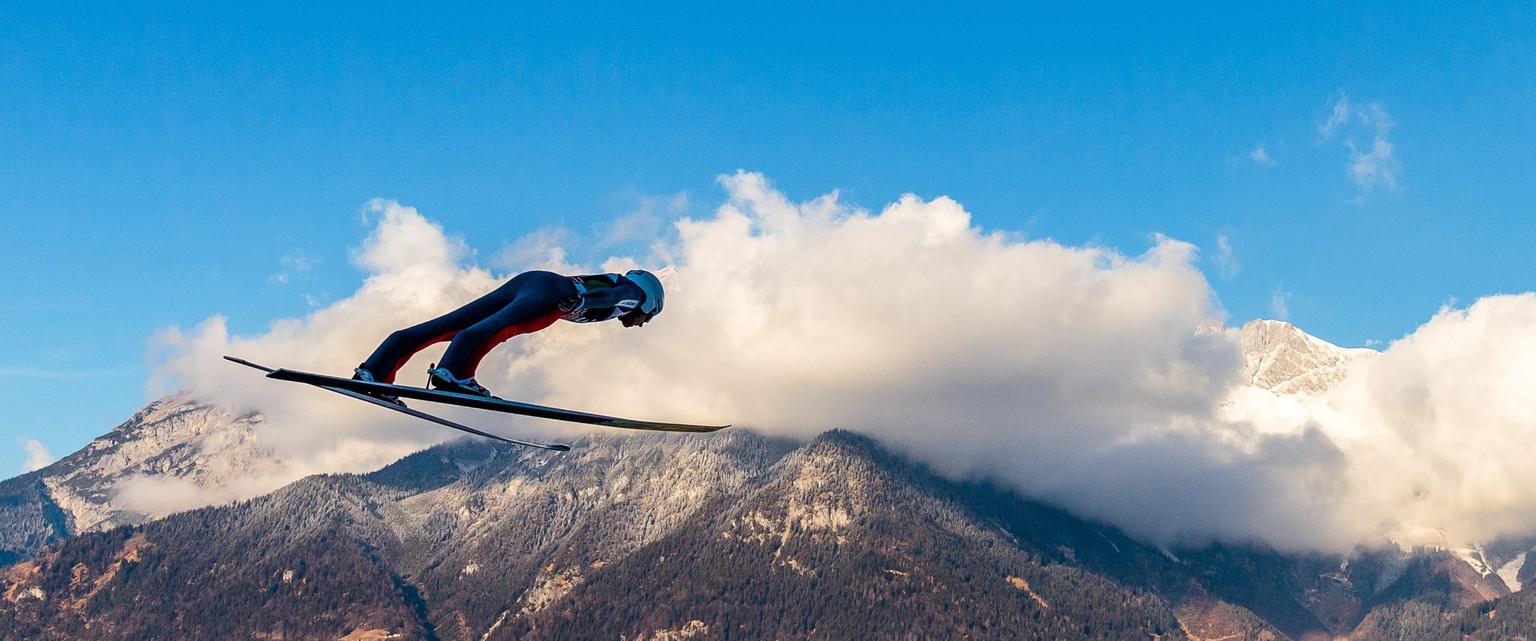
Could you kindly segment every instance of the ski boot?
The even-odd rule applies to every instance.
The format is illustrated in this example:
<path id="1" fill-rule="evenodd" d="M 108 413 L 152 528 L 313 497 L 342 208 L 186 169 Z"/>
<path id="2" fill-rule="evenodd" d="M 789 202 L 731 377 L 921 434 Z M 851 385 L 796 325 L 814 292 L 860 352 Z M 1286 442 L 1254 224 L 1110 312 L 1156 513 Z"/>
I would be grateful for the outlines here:
<path id="1" fill-rule="evenodd" d="M 356 380 L 368 382 L 379 382 L 370 371 L 359 365 L 354 371 L 352 380 Z M 374 392 L 365 392 L 366 395 L 403 407 L 407 405 L 397 396 L 389 394 Z"/>
<path id="2" fill-rule="evenodd" d="M 472 376 L 463 380 L 456 377 L 445 368 L 438 367 L 434 364 L 428 371 L 429 386 L 435 390 L 489 398 L 496 398 L 484 387 L 478 384 Z"/>

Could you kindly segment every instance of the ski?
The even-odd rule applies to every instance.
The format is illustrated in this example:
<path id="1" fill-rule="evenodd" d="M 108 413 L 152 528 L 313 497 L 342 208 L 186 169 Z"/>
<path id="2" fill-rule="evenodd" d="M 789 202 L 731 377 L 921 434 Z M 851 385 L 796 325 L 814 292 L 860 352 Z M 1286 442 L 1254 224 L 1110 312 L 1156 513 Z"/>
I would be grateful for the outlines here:
<path id="1" fill-rule="evenodd" d="M 475 435 L 511 444 L 560 452 L 569 451 L 571 446 L 561 444 L 541 444 L 500 436 L 458 423 L 432 414 L 407 407 L 403 403 L 397 404 L 357 391 L 316 382 L 302 381 L 316 387 L 357 399 L 414 417 Z M 266 372 L 270 377 L 276 370 L 243 359 L 225 355 L 226 360 L 251 367 Z"/>
<path id="2" fill-rule="evenodd" d="M 415 387 L 364 381 L 286 369 L 275 369 L 268 372 L 270 378 L 352 391 L 366 395 L 380 394 L 541 418 L 616 428 L 642 430 L 699 433 L 715 432 L 730 425 L 702 425 L 636 420 L 531 404 L 491 397 L 476 396 Z"/>

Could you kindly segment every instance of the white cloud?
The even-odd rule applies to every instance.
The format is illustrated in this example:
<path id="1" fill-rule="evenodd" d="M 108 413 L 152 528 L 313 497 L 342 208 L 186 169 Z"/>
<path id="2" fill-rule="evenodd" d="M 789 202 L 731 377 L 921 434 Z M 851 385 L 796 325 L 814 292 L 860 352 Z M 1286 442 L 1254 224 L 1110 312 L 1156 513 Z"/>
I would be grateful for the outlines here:
<path id="1" fill-rule="evenodd" d="M 352 259 L 368 276 L 356 293 L 318 309 L 303 318 L 276 320 L 262 334 L 249 336 L 230 335 L 224 317 L 213 317 L 190 329 L 172 328 L 162 331 L 157 341 L 161 365 L 150 385 L 152 395 L 183 387 L 228 407 L 258 408 L 266 415 L 257 438 L 283 460 L 288 475 L 335 471 L 360 471 L 378 467 L 419 448 L 455 436 L 330 393 L 264 379 L 259 373 L 222 360 L 222 354 L 240 356 L 263 364 L 347 375 L 389 332 L 430 317 L 493 288 L 497 282 L 488 271 L 459 264 L 468 253 L 462 241 L 448 237 L 439 226 L 409 209 L 387 201 L 375 201 L 368 207 L 377 224 Z M 426 355 L 401 376 L 403 382 L 421 383 Z M 209 489 L 209 503 L 225 497 Z M 281 475 L 270 480 L 278 484 L 290 479 Z"/>
<path id="2" fill-rule="evenodd" d="M 1347 96 L 1341 93 L 1338 99 L 1333 106 L 1329 118 L 1319 128 L 1319 133 L 1325 140 L 1329 139 L 1345 124 L 1350 120 L 1351 106 Z"/>
<path id="3" fill-rule="evenodd" d="M 1219 234 L 1216 239 L 1217 251 L 1213 257 L 1213 261 L 1217 267 L 1219 272 L 1223 277 L 1231 278 L 1237 275 L 1241 270 L 1241 263 L 1236 257 L 1229 236 L 1225 234 Z"/>
<path id="4" fill-rule="evenodd" d="M 1274 166 L 1276 163 L 1263 144 L 1258 145 L 1248 153 L 1248 158 L 1259 165 L 1268 166 Z"/>
<path id="5" fill-rule="evenodd" d="M 322 257 L 309 255 L 301 250 L 297 250 L 280 258 L 281 269 L 269 278 L 270 283 L 281 285 L 286 285 L 294 278 L 308 273 L 324 261 Z"/>
<path id="6" fill-rule="evenodd" d="M 540 230 L 524 237 L 502 248 L 491 260 L 492 267 L 499 270 L 542 269 L 560 272 L 568 271 L 570 266 L 564 245 L 570 242 L 573 238 L 569 231 L 563 228 L 553 227 Z"/>
<path id="7" fill-rule="evenodd" d="M 595 245 L 600 250 L 635 242 L 651 242 L 658 238 L 666 225 L 665 221 L 673 219 L 685 212 L 689 203 L 687 193 L 680 193 L 667 197 L 644 196 L 640 198 L 640 205 L 636 210 L 618 218 L 601 232 L 601 237 Z"/>
<path id="8" fill-rule="evenodd" d="M 584 234 L 562 227 L 551 227 L 539 230 L 504 246 L 490 261 L 491 268 L 504 271 L 543 269 L 559 272 L 576 270 L 580 259 L 567 250 L 570 246 L 584 248 L 579 255 L 589 257 L 605 252 L 634 250 L 649 251 L 665 236 L 670 227 L 670 222 L 685 213 L 689 204 L 688 194 L 682 192 L 668 196 L 641 195 L 634 210 L 603 224 L 593 226 L 589 233 Z"/>
<path id="9" fill-rule="evenodd" d="M 502 346 L 481 365 L 479 378 L 494 390 L 526 400 L 642 418 L 730 422 L 775 433 L 807 437 L 836 426 L 866 431 L 957 474 L 994 474 L 1060 493 L 1077 492 L 1094 474 L 1073 467 L 1083 454 L 1208 420 L 1240 364 L 1232 339 L 1195 331 L 1221 319 L 1190 244 L 1160 237 L 1138 257 L 1099 247 L 1077 248 L 978 230 L 958 202 L 908 196 L 876 213 L 849 208 L 830 195 L 797 205 L 770 187 L 761 175 L 740 173 L 721 179 L 730 200 L 707 219 L 676 221 L 676 240 L 642 262 L 653 269 L 672 262 L 667 313 L 643 329 L 565 323 Z M 369 407 L 298 386 L 275 383 L 219 359 L 226 353 L 273 365 L 346 374 L 390 331 L 441 313 L 494 287 L 499 281 L 484 270 L 460 264 L 463 244 L 411 209 L 381 202 L 382 218 L 356 258 L 370 276 L 355 294 L 299 319 L 278 321 L 259 336 L 230 336 L 221 317 L 189 330 L 167 330 L 164 379 L 231 404 L 261 408 L 267 417 L 262 438 L 293 460 L 354 470 L 380 463 L 379 451 L 354 449 L 358 441 L 416 447 L 450 435 L 418 424 L 401 424 Z M 571 266 L 576 270 L 622 270 L 643 263 L 616 256 L 599 266 Z M 442 348 L 434 348 L 406 367 L 403 382 L 410 382 Z"/>
<path id="10" fill-rule="evenodd" d="M 1202 330 L 1224 320 L 1189 244 L 1158 236 L 1139 256 L 979 230 L 958 202 L 905 196 L 877 212 L 849 207 L 832 195 L 794 203 L 754 173 L 722 177 L 729 200 L 706 218 L 676 220 L 676 240 L 655 243 L 644 258 L 618 256 L 575 271 L 670 265 L 668 312 L 642 329 L 564 323 L 501 346 L 480 367 L 481 382 L 511 398 L 641 418 L 730 423 L 775 434 L 807 437 L 838 426 L 865 432 L 953 477 L 992 477 L 1158 542 L 1221 538 L 1262 540 L 1285 547 L 1341 549 L 1375 537 L 1434 529 L 1468 537 L 1504 533 L 1536 524 L 1536 473 L 1527 443 L 1536 443 L 1536 418 L 1520 400 L 1536 376 L 1536 296 L 1483 300 L 1464 312 L 1448 311 L 1358 369 L 1326 404 L 1310 405 L 1241 385 L 1242 360 L 1235 332 Z M 380 201 L 381 219 L 356 259 L 369 276 L 357 292 L 301 319 L 278 321 L 258 336 L 230 336 L 222 319 L 166 333 L 165 377 L 223 402 L 263 409 L 263 440 L 309 471 L 363 469 L 450 435 L 317 390 L 269 381 L 218 358 L 227 352 L 275 365 L 345 374 L 390 331 L 438 314 L 493 288 L 501 279 L 461 262 L 464 246 L 412 209 Z M 530 418 L 496 424 L 481 413 L 477 425 L 521 432 L 543 428 Z M 407 365 L 403 382 L 413 382 L 438 347 Z M 559 248 L 541 240 L 540 265 Z M 177 507 L 189 500 L 167 489 Z"/>
<path id="11" fill-rule="evenodd" d="M 1486 541 L 1505 535 L 1530 535 L 1536 528 L 1536 446 L 1536 413 L 1531 410 L 1529 390 L 1536 384 L 1536 293 L 1484 298 L 1465 310 L 1446 308 L 1412 334 L 1393 343 L 1378 356 L 1358 361 L 1340 387 L 1319 402 L 1303 405 L 1292 399 L 1272 399 L 1266 417 L 1290 416 L 1289 429 L 1317 429 L 1337 447 L 1342 459 L 1330 518 L 1340 540 L 1390 536 L 1406 543 L 1461 544 Z"/>
<path id="12" fill-rule="evenodd" d="M 1292 294 L 1285 291 L 1282 284 L 1279 284 L 1272 294 L 1270 308 L 1275 317 L 1280 320 L 1288 320 L 1290 315 L 1289 310 L 1289 302 L 1292 298 Z"/>
<path id="13" fill-rule="evenodd" d="M 1380 472 L 1390 476 L 1375 479 L 1393 501 L 1383 508 L 1407 526 L 1431 527 L 1445 531 L 1452 540 L 1480 540 L 1499 534 L 1528 533 L 1536 519 L 1536 467 L 1536 415 L 1532 411 L 1530 391 L 1536 384 L 1536 294 L 1484 298 L 1465 310 L 1445 309 L 1427 324 L 1386 351 L 1374 369 L 1355 383 L 1351 399 L 1365 404 L 1358 413 L 1371 419 L 1368 426 L 1401 446 L 1361 452 L 1377 458 L 1359 469 L 1364 473 Z"/>
<path id="14" fill-rule="evenodd" d="M 143 514 L 151 518 L 161 518 L 176 513 L 211 505 L 220 505 L 264 495 L 305 476 L 343 470 L 362 471 L 346 463 L 332 467 L 311 464 L 294 466 L 283 460 L 274 460 L 265 465 L 264 473 L 233 474 L 223 477 L 216 483 L 207 482 L 203 479 L 152 473 L 131 475 L 119 479 L 113 486 L 113 506 L 126 511 Z M 399 458 L 400 454 L 392 452 L 379 463 L 371 463 L 361 469 L 376 468 Z"/>
<path id="15" fill-rule="evenodd" d="M 54 457 L 42 443 L 34 439 L 23 437 L 17 437 L 17 441 L 22 447 L 26 454 L 26 458 L 23 464 L 22 472 L 27 473 L 46 467 L 54 461 Z"/>
<path id="16" fill-rule="evenodd" d="M 1343 146 L 1349 150 L 1347 176 L 1360 188 L 1362 195 L 1378 188 L 1390 190 L 1397 189 L 1402 171 L 1402 164 L 1394 155 L 1395 147 L 1388 137 L 1396 123 L 1379 103 L 1371 103 L 1362 108 L 1352 106 L 1347 97 L 1342 95 L 1332 108 L 1331 117 L 1318 129 L 1324 140 L 1330 140 L 1334 135 L 1344 132 Z"/>
<path id="17" fill-rule="evenodd" d="M 1383 135 L 1374 139 L 1369 152 L 1364 152 L 1356 148 L 1352 143 L 1348 145 L 1351 153 L 1351 162 L 1349 168 L 1351 178 L 1364 192 L 1377 188 L 1395 189 L 1398 185 L 1398 177 L 1401 172 L 1401 165 L 1393 156 L 1393 146 Z"/>

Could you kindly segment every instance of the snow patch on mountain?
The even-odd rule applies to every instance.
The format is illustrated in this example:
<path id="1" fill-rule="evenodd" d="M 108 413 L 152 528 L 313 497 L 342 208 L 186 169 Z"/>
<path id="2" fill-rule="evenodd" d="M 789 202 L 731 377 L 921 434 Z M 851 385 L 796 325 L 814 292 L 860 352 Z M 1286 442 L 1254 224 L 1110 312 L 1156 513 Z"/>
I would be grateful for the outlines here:
<path id="1" fill-rule="evenodd" d="M 1454 548 L 1450 551 L 1466 563 L 1474 570 L 1484 577 L 1494 573 L 1495 569 L 1491 565 L 1481 545 L 1472 545 Z"/>
<path id="2" fill-rule="evenodd" d="M 1518 578 L 1525 565 L 1529 552 L 1522 552 L 1512 561 L 1505 564 L 1498 569 L 1496 573 L 1504 582 L 1511 592 L 1519 592 L 1522 588 L 1522 583 Z"/>
<path id="3" fill-rule="evenodd" d="M 71 533 L 105 530 L 122 524 L 135 524 L 183 510 L 261 495 L 277 487 L 270 479 L 283 477 L 284 463 L 260 444 L 257 427 L 264 420 L 259 413 L 238 414 L 185 395 L 173 395 L 149 404 L 120 426 L 67 457 L 41 470 L 41 480 L 52 500 L 69 516 Z"/>
<path id="4" fill-rule="evenodd" d="M 1242 326 L 1240 343 L 1244 360 L 1243 379 L 1249 385 L 1281 394 L 1317 397 L 1325 394 L 1344 379 L 1357 361 L 1380 355 L 1374 350 L 1363 348 L 1343 348 L 1308 334 L 1283 321 L 1254 320 Z"/>

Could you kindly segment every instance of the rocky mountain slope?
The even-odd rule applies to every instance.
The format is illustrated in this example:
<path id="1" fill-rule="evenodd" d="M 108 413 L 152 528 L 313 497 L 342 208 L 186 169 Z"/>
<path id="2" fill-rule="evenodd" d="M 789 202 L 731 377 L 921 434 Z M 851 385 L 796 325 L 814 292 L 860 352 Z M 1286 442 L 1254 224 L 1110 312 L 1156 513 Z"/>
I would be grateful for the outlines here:
<path id="1" fill-rule="evenodd" d="M 33 556 L 47 543 L 72 535 L 146 521 L 163 515 L 122 495 L 128 483 L 136 479 L 179 480 L 201 488 L 220 488 L 241 476 L 273 474 L 283 463 L 258 444 L 254 428 L 261 420 L 260 414 L 231 412 L 185 395 L 172 395 L 148 405 L 118 427 L 74 453 L 42 469 L 0 482 L 0 566 Z"/>
<path id="2" fill-rule="evenodd" d="M 373 474 L 310 477 L 265 497 L 66 540 L 0 574 L 0 639 L 284 638 L 539 639 L 782 639 L 786 638 L 1187 639 L 1425 638 L 1452 629 L 1473 633 L 1535 623 L 1526 593 L 1486 601 L 1501 589 L 1445 550 L 1372 550 L 1345 557 L 1295 555 L 1223 545 L 1164 552 L 1002 488 L 945 480 L 851 432 L 831 432 L 802 446 L 741 431 L 705 436 L 604 437 L 578 441 L 575 451 L 560 456 L 463 441 L 418 453 Z"/>
<path id="3" fill-rule="evenodd" d="M 1360 348 L 1342 348 L 1307 334 L 1294 326 L 1281 321 L 1255 320 L 1243 325 L 1240 334 L 1241 349 L 1244 359 L 1244 377 L 1247 384 L 1280 394 L 1318 396 L 1325 393 L 1344 378 L 1350 365 L 1359 359 L 1369 359 L 1379 354 L 1373 350 Z"/>
<path id="4" fill-rule="evenodd" d="M 835 431 L 802 446 L 737 431 L 708 437 L 600 438 L 560 456 L 468 443 L 433 448 L 373 474 L 311 477 L 260 499 L 72 539 L 6 571 L 0 582 L 0 638 L 337 638 L 368 633 L 418 639 L 989 638 L 1105 639 L 1189 637 L 1184 628 L 1277 639 L 1280 631 L 1199 588 L 1175 563 L 1113 531 L 994 489 L 953 484 L 891 455 L 863 437 Z"/>

